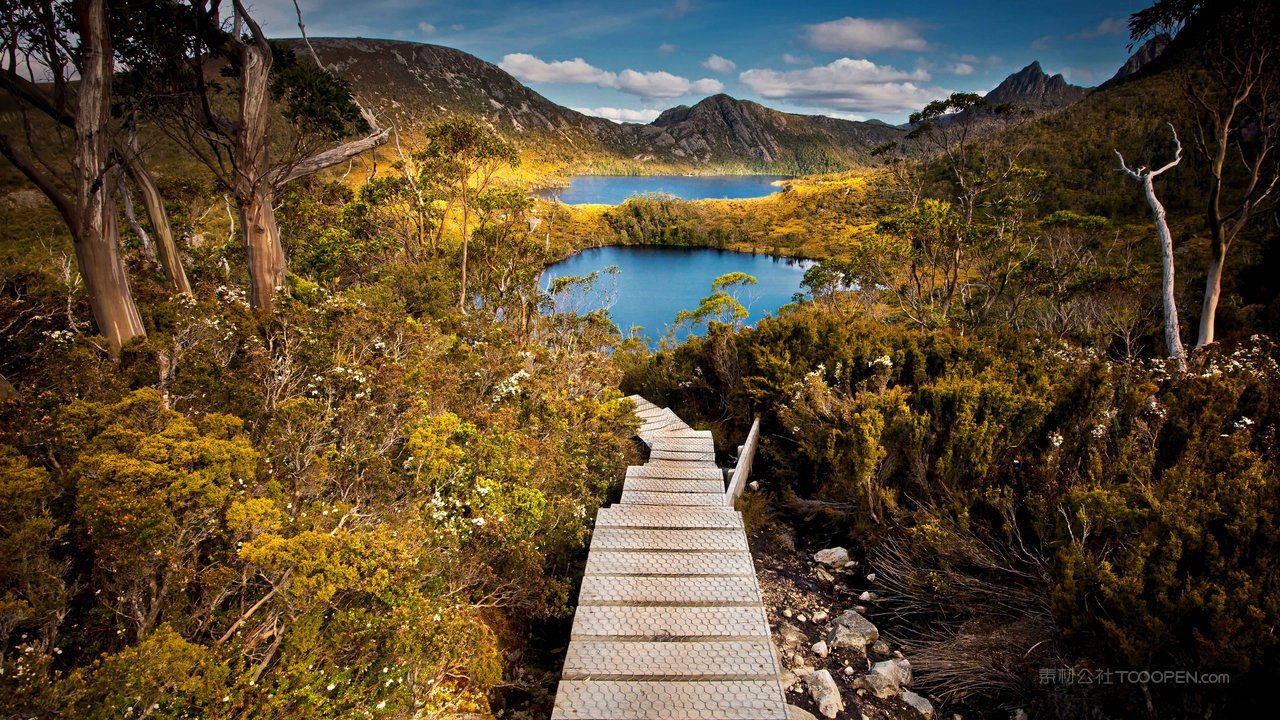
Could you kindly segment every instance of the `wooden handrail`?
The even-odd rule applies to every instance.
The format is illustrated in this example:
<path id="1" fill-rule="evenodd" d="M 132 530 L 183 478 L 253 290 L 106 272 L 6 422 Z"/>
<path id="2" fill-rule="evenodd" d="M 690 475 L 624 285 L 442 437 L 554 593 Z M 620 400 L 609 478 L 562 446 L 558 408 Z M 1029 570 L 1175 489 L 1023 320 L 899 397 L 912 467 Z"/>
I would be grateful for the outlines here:
<path id="1" fill-rule="evenodd" d="M 733 507 L 743 491 L 752 466 L 754 455 L 758 446 L 760 419 L 758 415 L 754 420 L 746 440 L 740 450 L 738 460 L 726 491 L 726 503 L 729 507 Z"/>

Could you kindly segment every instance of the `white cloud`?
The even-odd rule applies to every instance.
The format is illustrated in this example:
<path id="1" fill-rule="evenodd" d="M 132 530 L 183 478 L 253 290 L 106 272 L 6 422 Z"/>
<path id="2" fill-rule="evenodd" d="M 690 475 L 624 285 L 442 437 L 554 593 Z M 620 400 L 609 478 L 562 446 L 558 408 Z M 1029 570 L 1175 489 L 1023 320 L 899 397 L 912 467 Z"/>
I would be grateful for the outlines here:
<path id="1" fill-rule="evenodd" d="M 462 31 L 466 28 L 463 24 L 459 24 L 455 23 L 455 24 L 450 25 L 450 30 L 454 32 L 458 32 Z"/>
<path id="2" fill-rule="evenodd" d="M 1052 35 L 1046 35 L 1035 39 L 1030 44 L 1031 48 L 1041 50 L 1048 48 L 1055 42 L 1056 38 Z"/>
<path id="3" fill-rule="evenodd" d="M 1094 28 L 1069 36 L 1075 40 L 1085 40 L 1109 36 L 1119 36 L 1128 33 L 1128 24 L 1124 19 L 1118 18 L 1109 18 L 1103 20 Z"/>
<path id="4" fill-rule="evenodd" d="M 832 52 L 868 53 L 880 50 L 899 50 L 926 51 L 930 46 L 918 33 L 916 23 L 905 20 L 877 20 L 862 18 L 845 17 L 838 20 L 806 26 L 807 39 L 810 45 L 817 49 Z"/>
<path id="5" fill-rule="evenodd" d="M 784 63 L 790 65 L 805 65 L 812 64 L 812 59 L 804 56 L 796 56 L 789 53 L 783 53 L 781 58 Z"/>
<path id="6" fill-rule="evenodd" d="M 958 76 L 965 76 L 973 74 L 975 70 L 974 66 L 968 63 L 960 62 L 951 66 L 951 73 Z"/>
<path id="7" fill-rule="evenodd" d="M 599 117 L 619 123 L 627 122 L 642 123 L 650 123 L 662 113 L 658 110 L 621 108 L 611 107 L 599 107 L 597 108 L 572 108 L 578 112 L 588 115 Z"/>
<path id="8" fill-rule="evenodd" d="M 584 84 L 591 84 L 643 97 L 678 97 L 695 93 L 704 94 L 719 92 L 725 87 L 720 81 L 708 78 L 693 81 L 664 71 L 644 72 L 628 69 L 615 73 L 595 67 L 581 58 L 570 60 L 548 62 L 529 54 L 518 53 L 505 55 L 498 66 L 523 82 L 538 82 Z"/>
<path id="9" fill-rule="evenodd" d="M 547 62 L 525 52 L 505 55 L 498 66 L 523 82 L 542 82 L 584 84 L 595 84 L 604 87 L 612 87 L 616 84 L 617 76 L 613 73 L 601 69 L 591 65 L 581 58 L 571 60 Z"/>
<path id="10" fill-rule="evenodd" d="M 991 66 L 999 65 L 1002 59 L 998 56 L 990 55 L 984 58 L 970 53 L 965 54 L 954 54 L 950 57 L 958 63 L 962 63 L 974 66 L 982 65 Z"/>
<path id="11" fill-rule="evenodd" d="M 617 74 L 615 83 L 607 87 L 614 87 L 624 92 L 644 97 L 678 97 L 694 93 L 715 93 L 723 89 L 723 84 L 713 79 L 703 79 L 694 81 L 663 71 L 642 72 L 626 69 Z"/>
<path id="12" fill-rule="evenodd" d="M 826 65 L 799 70 L 779 71 L 768 69 L 751 69 L 739 74 L 739 80 L 764 98 L 789 100 L 802 104 L 856 113 L 898 113 L 917 110 L 930 101 L 948 92 L 939 88 L 921 86 L 932 78 L 922 67 L 909 72 L 863 59 L 841 58 Z"/>
<path id="13" fill-rule="evenodd" d="M 737 66 L 734 62 L 717 54 L 712 54 L 706 60 L 701 63 L 702 66 L 715 72 L 724 73 L 729 73 L 735 70 Z"/>
<path id="14" fill-rule="evenodd" d="M 420 32 L 425 35 L 431 35 L 436 33 L 437 29 L 435 26 L 427 22 L 420 22 L 417 27 Z"/>
<path id="15" fill-rule="evenodd" d="M 690 4 L 689 0 L 676 0 L 672 6 L 666 11 L 665 16 L 669 19 L 673 19 L 681 17 L 687 14 L 690 9 Z"/>
<path id="16" fill-rule="evenodd" d="M 659 45 L 657 49 L 658 53 L 665 55 L 673 53 L 677 49 L 675 45 L 668 42 L 664 42 Z"/>

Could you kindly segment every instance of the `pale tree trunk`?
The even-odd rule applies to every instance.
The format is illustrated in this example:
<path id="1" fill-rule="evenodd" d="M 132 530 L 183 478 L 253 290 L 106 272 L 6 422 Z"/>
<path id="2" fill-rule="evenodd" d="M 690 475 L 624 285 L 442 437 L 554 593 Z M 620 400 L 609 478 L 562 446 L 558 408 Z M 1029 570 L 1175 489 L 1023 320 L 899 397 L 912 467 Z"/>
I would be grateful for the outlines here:
<path id="1" fill-rule="evenodd" d="M 152 229 L 155 255 L 173 290 L 179 294 L 193 295 L 172 230 L 172 226 L 160 192 L 154 178 L 142 160 L 138 149 L 135 131 L 132 127 L 122 159 L 125 171 L 138 190 Z"/>
<path id="2" fill-rule="evenodd" d="M 1180 163 L 1182 156 L 1182 147 L 1175 130 L 1173 134 L 1177 148 L 1175 159 L 1159 169 L 1149 170 L 1145 167 L 1140 167 L 1136 171 L 1129 168 L 1118 150 L 1116 152 L 1124 172 L 1142 183 L 1147 201 L 1151 208 L 1161 249 L 1162 269 L 1162 298 L 1164 313 L 1164 332 L 1169 356 L 1174 359 L 1180 372 L 1185 372 L 1187 368 L 1186 353 L 1181 340 L 1175 293 L 1175 262 L 1172 237 L 1168 227 L 1165 208 L 1158 199 L 1154 187 L 1154 178 Z"/>
<path id="3" fill-rule="evenodd" d="M 1211 256 L 1207 274 L 1201 315 L 1197 340 L 1197 347 L 1203 347 L 1213 343 L 1215 339 L 1216 312 L 1220 296 L 1223 270 L 1225 262 L 1225 250 L 1219 243 L 1214 243 L 1211 248 Z"/>
<path id="4" fill-rule="evenodd" d="M 466 315 L 467 275 L 468 263 L 469 235 L 468 229 L 469 213 L 469 204 L 464 202 L 463 210 L 462 231 L 461 285 L 459 303 L 460 311 Z"/>
<path id="5" fill-rule="evenodd" d="M 259 183 L 253 188 L 249 189 L 244 197 L 236 194 L 242 232 L 244 236 L 250 280 L 250 300 L 252 307 L 267 313 L 273 312 L 276 292 L 285 286 L 287 278 L 287 264 L 274 214 L 273 195 L 264 183 Z"/>
<path id="6" fill-rule="evenodd" d="M 87 0 L 76 4 L 81 41 L 81 76 L 77 96 L 74 165 L 77 219 L 73 234 L 78 264 L 98 329 L 116 350 L 133 338 L 146 334 L 132 296 L 120 251 L 114 197 L 114 184 L 109 165 L 112 144 L 109 130 L 113 62 L 104 0 Z"/>
<path id="7" fill-rule="evenodd" d="M 149 263 L 156 263 L 157 259 L 155 247 L 149 234 L 141 225 L 137 218 L 131 194 L 125 180 L 123 170 L 118 170 L 115 177 L 117 191 L 126 221 L 132 231 L 137 237 L 141 246 L 143 257 Z"/>
<path id="8" fill-rule="evenodd" d="M 286 284 L 287 264 L 274 215 L 274 194 L 270 179 L 267 130 L 268 120 L 268 84 L 272 58 L 265 39 L 257 38 L 258 42 L 243 45 L 241 53 L 240 121 L 234 142 L 237 162 L 234 192 L 242 226 L 250 279 L 250 302 L 253 307 L 268 314 L 273 311 L 276 291 Z"/>

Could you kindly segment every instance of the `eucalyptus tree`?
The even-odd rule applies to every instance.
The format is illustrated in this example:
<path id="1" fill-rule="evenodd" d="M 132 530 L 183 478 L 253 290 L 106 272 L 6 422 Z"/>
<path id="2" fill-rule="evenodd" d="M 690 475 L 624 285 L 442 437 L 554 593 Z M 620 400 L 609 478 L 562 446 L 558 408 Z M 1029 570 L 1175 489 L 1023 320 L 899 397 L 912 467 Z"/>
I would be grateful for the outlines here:
<path id="1" fill-rule="evenodd" d="M 1181 339 L 1179 319 L 1175 295 L 1175 262 L 1172 238 L 1166 217 L 1166 210 L 1158 198 L 1154 186 L 1155 178 L 1177 166 L 1183 158 L 1183 148 L 1175 130 L 1170 124 L 1176 147 L 1175 158 L 1160 168 L 1152 169 L 1143 166 L 1131 169 L 1118 149 L 1116 151 L 1122 171 L 1142 184 L 1146 199 L 1151 208 L 1160 245 L 1162 264 L 1162 298 L 1164 310 L 1164 331 L 1168 353 L 1175 361 L 1180 372 L 1187 369 L 1186 351 Z"/>
<path id="2" fill-rule="evenodd" d="M 1217 312 L 1227 254 L 1234 243 L 1258 216 L 1273 206 L 1280 168 L 1276 153 L 1280 135 L 1280 48 L 1275 40 L 1280 30 L 1280 10 L 1272 0 L 1158 0 L 1151 7 L 1133 14 L 1130 21 L 1131 36 L 1134 40 L 1180 28 L 1177 36 L 1189 59 L 1181 67 L 1183 93 L 1193 125 L 1193 145 L 1205 161 L 1208 176 L 1204 220 L 1210 235 L 1210 252 L 1196 346 L 1200 348 L 1215 341 Z"/>
<path id="3" fill-rule="evenodd" d="M 164 115 L 159 126 L 214 173 L 217 183 L 235 198 L 248 263 L 251 306 L 269 314 L 273 309 L 275 292 L 287 282 L 287 260 L 274 214 L 279 191 L 290 182 L 347 161 L 386 143 L 390 130 L 380 128 L 372 114 L 363 111 L 353 99 L 349 84 L 315 62 L 300 60 L 290 48 L 271 42 L 240 0 L 233 0 L 229 28 L 224 26 L 220 0 L 190 0 L 186 5 L 174 5 L 179 26 L 174 29 L 174 39 L 152 68 L 153 80 L 175 88 L 160 108 Z"/>
<path id="4" fill-rule="evenodd" d="M 21 111 L 23 138 L 0 132 L 0 152 L 49 199 L 58 211 L 72 238 L 78 267 L 96 325 L 113 350 L 146 333 L 130 288 L 119 243 L 113 146 L 119 130 L 112 118 L 112 89 L 115 70 L 109 14 L 106 0 L 5 0 L 0 3 L 0 63 L 0 85 Z"/>
<path id="5" fill-rule="evenodd" d="M 480 198 L 490 190 L 500 170 L 519 166 L 520 160 L 515 147 L 484 126 L 469 118 L 455 117 L 428 128 L 426 146 L 415 155 L 424 177 L 431 178 L 445 200 L 445 207 L 437 228 L 433 248 L 439 245 L 449 219 L 456 215 L 461 242 L 461 262 L 459 308 L 464 314 L 467 309 L 468 277 L 468 257 L 472 218 Z"/>

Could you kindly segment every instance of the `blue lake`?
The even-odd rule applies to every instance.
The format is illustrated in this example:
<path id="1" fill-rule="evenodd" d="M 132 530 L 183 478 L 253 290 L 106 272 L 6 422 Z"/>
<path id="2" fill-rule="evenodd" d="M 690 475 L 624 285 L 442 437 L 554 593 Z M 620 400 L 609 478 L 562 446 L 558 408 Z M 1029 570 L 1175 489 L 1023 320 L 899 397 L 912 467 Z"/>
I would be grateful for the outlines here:
<path id="1" fill-rule="evenodd" d="M 762 197 L 779 191 L 781 187 L 772 183 L 788 177 L 776 175 L 725 175 L 721 176 L 576 176 L 571 179 L 569 187 L 543 191 L 538 194 L 547 199 L 556 199 L 567 204 L 596 204 L 619 205 L 632 195 L 651 193 L 665 193 L 687 200 L 712 199 L 738 199 Z"/>
<path id="2" fill-rule="evenodd" d="M 745 324 L 751 324 L 790 302 L 811 262 L 774 258 L 770 256 L 702 248 L 669 248 L 642 246 L 610 246 L 585 250 L 549 267 L 543 274 L 542 285 L 545 290 L 555 277 L 584 276 L 597 271 L 602 273 L 595 292 L 561 299 L 558 309 L 585 312 L 608 306 L 611 318 L 625 336 L 630 328 L 641 326 L 639 334 L 648 336 L 655 347 L 658 339 L 665 336 L 680 309 L 696 309 L 701 299 L 712 293 L 711 284 L 720 275 L 741 271 L 756 278 L 759 283 L 737 291 L 739 300 L 751 313 Z M 604 273 L 611 265 L 618 268 L 616 275 L 609 276 Z"/>

